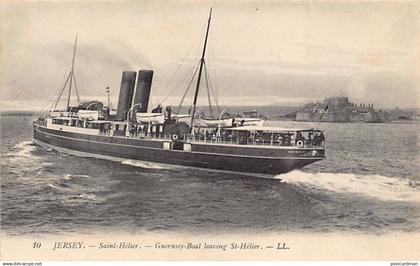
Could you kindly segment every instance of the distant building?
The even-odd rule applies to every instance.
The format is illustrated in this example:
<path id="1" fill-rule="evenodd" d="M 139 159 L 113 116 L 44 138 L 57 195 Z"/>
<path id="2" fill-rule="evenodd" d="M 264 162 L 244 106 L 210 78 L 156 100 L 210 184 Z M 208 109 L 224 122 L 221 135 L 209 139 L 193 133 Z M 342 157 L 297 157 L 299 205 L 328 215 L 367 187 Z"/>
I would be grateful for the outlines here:
<path id="1" fill-rule="evenodd" d="M 417 114 L 413 111 L 401 110 L 397 105 L 394 109 L 389 112 L 389 119 L 392 120 L 412 120 L 416 119 Z"/>
<path id="2" fill-rule="evenodd" d="M 330 97 L 324 99 L 322 103 L 309 103 L 304 106 L 303 109 L 296 113 L 296 121 L 310 121 L 333 122 L 386 122 L 389 118 L 383 111 L 375 111 L 372 104 L 355 104 L 349 101 L 348 97 Z"/>

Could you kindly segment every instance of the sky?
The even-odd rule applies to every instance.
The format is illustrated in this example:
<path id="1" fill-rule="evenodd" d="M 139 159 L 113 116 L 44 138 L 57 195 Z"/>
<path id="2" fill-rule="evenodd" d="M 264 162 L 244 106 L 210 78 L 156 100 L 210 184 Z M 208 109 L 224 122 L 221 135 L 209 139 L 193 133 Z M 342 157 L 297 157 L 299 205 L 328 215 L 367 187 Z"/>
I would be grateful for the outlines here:
<path id="1" fill-rule="evenodd" d="M 78 89 L 82 100 L 106 99 L 105 87 L 109 85 L 114 106 L 117 101 L 122 71 L 128 70 L 151 69 L 155 71 L 153 83 L 151 104 L 178 105 L 200 56 L 210 6 L 213 10 L 206 60 L 206 65 L 214 93 L 220 105 L 298 105 L 332 96 L 347 96 L 355 103 L 374 103 L 375 107 L 387 108 L 400 107 L 420 107 L 420 3 L 416 1 L 245 1 L 140 1 L 45 1 L 0 1 L 0 110 L 34 110 L 51 104 L 57 96 L 70 70 L 73 45 L 76 33 L 78 37 L 75 71 Z M 207 104 L 206 87 L 201 86 L 198 104 Z M 187 95 L 186 104 L 192 101 L 192 88 Z"/>

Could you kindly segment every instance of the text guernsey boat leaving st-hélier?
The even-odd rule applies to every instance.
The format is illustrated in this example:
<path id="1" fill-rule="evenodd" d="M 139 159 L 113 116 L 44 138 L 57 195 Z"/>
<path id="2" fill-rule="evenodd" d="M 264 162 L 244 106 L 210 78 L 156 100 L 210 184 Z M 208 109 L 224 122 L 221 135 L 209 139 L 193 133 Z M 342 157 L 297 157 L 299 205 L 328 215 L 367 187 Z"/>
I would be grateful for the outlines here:
<path id="1" fill-rule="evenodd" d="M 235 119 L 223 118 L 215 119 L 206 125 L 195 120 L 197 98 L 200 85 L 211 18 L 210 10 L 202 55 L 199 64 L 198 75 L 191 114 L 172 114 L 172 109 L 168 106 L 163 113 L 161 105 L 147 113 L 153 75 L 153 70 L 141 70 L 137 73 L 132 71 L 123 71 L 116 115 L 113 115 L 109 105 L 104 107 L 102 101 L 80 102 L 77 91 L 74 67 L 77 39 L 74 46 L 72 68 L 55 104 L 47 113 L 39 116 L 33 123 L 34 142 L 68 152 L 121 159 L 129 159 L 184 166 L 245 173 L 266 174 L 280 174 L 302 167 L 325 158 L 324 149 L 324 135 L 322 131 L 313 129 L 292 129 L 263 126 L 259 123 L 233 123 Z M 55 110 L 60 98 L 68 84 L 67 110 Z M 76 91 L 79 106 L 70 106 L 71 87 Z"/>

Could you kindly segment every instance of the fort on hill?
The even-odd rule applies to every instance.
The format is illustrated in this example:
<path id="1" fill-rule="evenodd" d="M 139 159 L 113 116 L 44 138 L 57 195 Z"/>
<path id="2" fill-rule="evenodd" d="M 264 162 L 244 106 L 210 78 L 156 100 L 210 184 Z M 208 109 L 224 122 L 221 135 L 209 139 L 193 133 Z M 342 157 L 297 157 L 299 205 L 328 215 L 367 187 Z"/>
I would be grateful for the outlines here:
<path id="1" fill-rule="evenodd" d="M 380 110 L 375 110 L 373 104 L 357 104 L 350 102 L 348 97 L 330 97 L 324 99 L 323 102 L 309 103 L 305 105 L 302 109 L 296 112 L 296 121 L 306 121 L 329 122 L 371 122 L 369 123 L 386 122 L 401 119 L 411 119 L 411 114 L 401 110 L 397 107 L 393 110 L 389 112 Z"/>

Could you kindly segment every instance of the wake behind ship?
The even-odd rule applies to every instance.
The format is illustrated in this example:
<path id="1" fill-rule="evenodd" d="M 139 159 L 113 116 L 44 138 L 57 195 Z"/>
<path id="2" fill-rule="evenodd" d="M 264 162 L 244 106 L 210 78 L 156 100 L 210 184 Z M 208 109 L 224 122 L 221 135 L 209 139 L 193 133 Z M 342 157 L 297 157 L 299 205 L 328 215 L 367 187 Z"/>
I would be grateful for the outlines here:
<path id="1" fill-rule="evenodd" d="M 176 114 L 171 106 L 164 108 L 160 105 L 148 112 L 153 76 L 153 70 L 123 71 L 116 114 L 114 115 L 109 103 L 107 107 L 100 101 L 80 102 L 77 91 L 74 67 L 77 39 L 74 46 L 72 68 L 55 104 L 47 114 L 43 114 L 34 121 L 34 141 L 42 145 L 49 145 L 68 152 L 75 152 L 126 159 L 130 159 L 185 166 L 246 173 L 271 174 L 280 174 L 302 167 L 325 158 L 324 143 L 324 132 L 314 129 L 290 129 L 264 126 L 265 121 L 262 116 L 247 117 L 239 115 L 233 116 L 224 111 L 220 112 L 218 116 L 204 117 L 197 117 L 196 104 L 203 70 L 207 79 L 205 67 L 205 54 L 211 18 L 210 10 L 202 55 L 197 67 L 198 74 L 193 103 L 190 112 L 182 115 L 180 107 Z M 68 84 L 67 106 L 65 110 L 56 110 L 57 105 Z M 76 92 L 78 105 L 70 106 L 72 84 Z M 209 98 L 210 106 L 210 91 L 207 86 Z"/>

